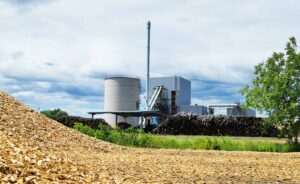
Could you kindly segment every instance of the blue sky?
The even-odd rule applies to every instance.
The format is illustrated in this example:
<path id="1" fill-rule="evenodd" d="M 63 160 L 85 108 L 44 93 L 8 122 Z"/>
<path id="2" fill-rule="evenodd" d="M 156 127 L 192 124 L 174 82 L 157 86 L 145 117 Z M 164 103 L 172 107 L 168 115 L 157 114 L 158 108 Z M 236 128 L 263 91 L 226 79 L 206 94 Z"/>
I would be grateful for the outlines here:
<path id="1" fill-rule="evenodd" d="M 207 105 L 213 103 L 230 103 L 244 100 L 238 93 L 240 88 L 251 82 L 254 66 L 265 60 L 275 51 L 283 51 L 284 46 L 290 36 L 300 39 L 300 1 L 294 0 L 279 0 L 275 1 L 263 0 L 240 1 L 236 0 L 170 0 L 160 1 L 140 0 L 116 1 L 102 0 L 0 0 L 0 89 L 8 93 L 33 108 L 42 110 L 56 108 L 62 108 L 71 114 L 85 116 L 87 111 L 101 110 L 103 106 L 103 94 L 104 76 L 110 74 L 126 74 L 141 77 L 143 88 L 146 74 L 146 24 L 147 20 L 152 20 L 151 61 L 151 76 L 170 76 L 179 75 L 192 81 L 192 103 Z"/>

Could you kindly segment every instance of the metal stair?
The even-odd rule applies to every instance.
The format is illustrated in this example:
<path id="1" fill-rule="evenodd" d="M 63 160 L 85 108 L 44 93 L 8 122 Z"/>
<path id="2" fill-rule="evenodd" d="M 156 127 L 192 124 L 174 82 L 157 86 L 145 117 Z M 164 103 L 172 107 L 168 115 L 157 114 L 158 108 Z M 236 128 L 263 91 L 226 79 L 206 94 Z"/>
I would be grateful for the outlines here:
<path id="1" fill-rule="evenodd" d="M 155 90 L 150 100 L 147 105 L 146 110 L 147 111 L 148 111 L 152 110 L 157 100 L 163 89 L 163 86 L 157 86 L 155 89 Z M 143 118 L 142 121 L 142 126 L 145 127 L 146 125 L 146 118 Z"/>
<path id="2" fill-rule="evenodd" d="M 154 105 L 155 105 L 156 102 L 161 92 L 162 92 L 163 86 L 157 86 L 155 89 L 155 90 L 150 100 L 146 109 L 148 112 L 148 110 L 152 110 Z"/>

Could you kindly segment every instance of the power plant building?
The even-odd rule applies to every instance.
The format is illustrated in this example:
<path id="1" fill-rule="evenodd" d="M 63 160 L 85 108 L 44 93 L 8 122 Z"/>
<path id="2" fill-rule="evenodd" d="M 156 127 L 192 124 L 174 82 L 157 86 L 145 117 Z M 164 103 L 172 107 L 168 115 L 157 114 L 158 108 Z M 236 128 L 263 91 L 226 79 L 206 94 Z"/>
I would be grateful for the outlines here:
<path id="1" fill-rule="evenodd" d="M 163 77 L 157 77 L 149 78 L 149 92 L 147 108 L 143 111 L 140 110 L 140 79 L 135 77 L 121 76 L 107 76 L 104 83 L 105 88 L 104 93 L 104 111 L 94 112 L 88 112 L 93 116 L 97 114 L 102 114 L 107 123 L 114 127 L 119 123 L 125 122 L 135 126 L 145 125 L 146 122 L 153 116 L 164 116 L 168 114 L 175 114 L 180 112 L 191 113 L 199 115 L 204 115 L 209 114 L 216 115 L 220 114 L 238 116 L 255 116 L 256 114 L 255 110 L 249 109 L 248 111 L 241 108 L 239 103 L 231 104 L 223 104 L 209 105 L 208 107 L 201 105 L 191 105 L 191 83 L 190 81 L 179 76 Z M 164 98 L 170 112 L 160 112 L 154 108 L 160 97 Z"/>
<path id="2" fill-rule="evenodd" d="M 162 86 L 164 91 L 165 91 L 166 97 L 168 101 L 168 105 L 170 110 L 170 113 L 173 114 L 180 112 L 190 112 L 192 113 L 201 115 L 202 114 L 207 114 L 207 109 L 205 106 L 191 105 L 191 83 L 190 81 L 179 76 L 173 76 L 169 77 L 153 77 L 149 79 L 149 94 L 148 99 L 150 99 L 155 92 L 157 88 L 157 87 Z"/>
<path id="3" fill-rule="evenodd" d="M 175 76 L 173 77 L 160 77 L 150 78 L 149 83 L 149 94 L 148 99 L 150 99 L 155 90 L 157 86 L 162 86 L 165 91 L 166 89 L 166 96 L 168 100 L 169 108 L 173 114 L 177 112 L 177 107 L 181 105 L 190 105 L 191 101 L 191 82 L 181 77 Z"/>
<path id="4" fill-rule="evenodd" d="M 178 112 L 182 112 L 191 113 L 199 115 L 204 115 L 208 114 L 208 111 L 206 106 L 196 104 L 194 105 L 182 105 L 178 107 Z"/>
<path id="5" fill-rule="evenodd" d="M 232 104 L 219 104 L 209 105 L 208 108 L 209 114 L 214 115 L 225 115 L 242 116 L 251 116 L 255 117 L 256 115 L 256 111 L 252 109 L 243 109 L 241 108 L 240 103 L 236 103 Z"/>

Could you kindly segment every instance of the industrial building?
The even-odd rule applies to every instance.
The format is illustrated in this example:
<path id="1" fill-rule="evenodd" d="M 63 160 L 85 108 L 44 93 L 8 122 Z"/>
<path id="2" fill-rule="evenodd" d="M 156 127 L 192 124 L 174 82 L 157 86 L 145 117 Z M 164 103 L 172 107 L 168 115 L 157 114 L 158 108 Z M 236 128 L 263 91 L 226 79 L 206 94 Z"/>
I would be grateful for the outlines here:
<path id="1" fill-rule="evenodd" d="M 205 114 L 217 115 L 250 116 L 256 116 L 255 110 L 250 109 L 246 110 L 242 109 L 241 108 L 239 103 L 229 104 L 221 104 L 209 105 L 208 107 L 201 105 L 191 105 L 191 83 L 190 81 L 179 76 L 163 77 L 157 77 L 149 78 L 149 90 L 146 109 L 142 110 L 140 108 L 140 87 L 141 89 L 140 78 L 116 75 L 114 76 L 106 76 L 104 84 L 105 89 L 104 92 L 104 111 L 94 112 L 88 112 L 93 116 L 97 114 L 103 114 L 103 118 L 113 127 L 121 122 L 125 122 L 135 126 L 144 126 L 148 123 L 151 123 L 151 117 L 164 116 L 171 114 L 175 114 L 180 112 L 191 113 L 199 115 L 207 115 Z M 160 98 L 164 98 L 169 110 L 166 114 L 163 113 L 155 109 L 155 105 L 159 100 Z"/>
<path id="2" fill-rule="evenodd" d="M 170 77 L 153 77 L 149 79 L 149 93 L 147 98 L 150 99 L 160 88 L 158 87 L 161 87 L 161 93 L 164 93 L 170 110 L 170 113 L 173 114 L 180 112 L 190 112 L 196 114 L 202 115 L 203 114 L 207 114 L 207 107 L 199 105 L 191 105 L 191 82 L 188 80 L 182 77 L 178 76 L 172 76 Z"/>
<path id="3" fill-rule="evenodd" d="M 248 109 L 246 110 L 241 108 L 240 103 L 236 103 L 232 104 L 218 104 L 210 105 L 208 106 L 208 110 L 209 114 L 216 115 L 225 115 L 242 116 L 256 116 L 256 111 L 252 109 Z"/>
<path id="4" fill-rule="evenodd" d="M 148 99 L 152 97 L 158 90 L 158 89 L 162 88 L 161 93 L 163 93 L 168 102 L 168 105 L 170 110 L 170 114 L 174 114 L 179 112 L 194 113 L 192 114 L 203 115 L 209 114 L 214 115 L 218 115 L 222 114 L 222 115 L 245 116 L 256 116 L 256 111 L 252 109 L 248 109 L 246 110 L 241 108 L 240 103 L 228 104 L 221 104 L 209 105 L 208 107 L 201 105 L 191 105 L 191 83 L 190 81 L 179 76 L 173 76 L 169 77 L 154 77 L 149 79 L 149 94 Z"/>
<path id="5" fill-rule="evenodd" d="M 178 107 L 178 112 L 182 112 L 191 113 L 199 115 L 204 115 L 208 114 L 208 111 L 206 106 L 196 104 L 194 105 L 182 105 Z"/>

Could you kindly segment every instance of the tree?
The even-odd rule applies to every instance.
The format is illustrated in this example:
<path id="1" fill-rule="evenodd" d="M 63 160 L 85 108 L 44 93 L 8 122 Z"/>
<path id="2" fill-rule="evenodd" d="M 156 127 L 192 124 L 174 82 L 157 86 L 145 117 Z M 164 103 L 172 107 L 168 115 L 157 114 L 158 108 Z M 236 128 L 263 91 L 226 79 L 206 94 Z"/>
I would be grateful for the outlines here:
<path id="1" fill-rule="evenodd" d="M 40 113 L 45 115 L 45 116 L 49 118 L 57 121 L 59 118 L 66 116 L 68 116 L 68 113 L 58 108 L 59 109 L 49 110 L 41 111 Z"/>
<path id="2" fill-rule="evenodd" d="M 300 107 L 299 103 L 300 95 L 300 53 L 297 53 L 297 46 L 295 37 L 291 37 L 286 45 L 285 53 L 280 52 L 278 53 L 274 52 L 272 56 L 265 61 L 255 66 L 255 78 L 252 80 L 253 86 L 247 86 L 240 91 L 242 95 L 246 97 L 246 101 L 243 107 L 247 108 L 251 107 L 260 111 L 261 112 L 266 112 L 268 116 L 265 122 L 273 124 L 281 128 L 281 134 L 288 137 L 288 140 L 298 145 L 298 136 L 300 125 L 299 117 L 300 113 Z"/>

